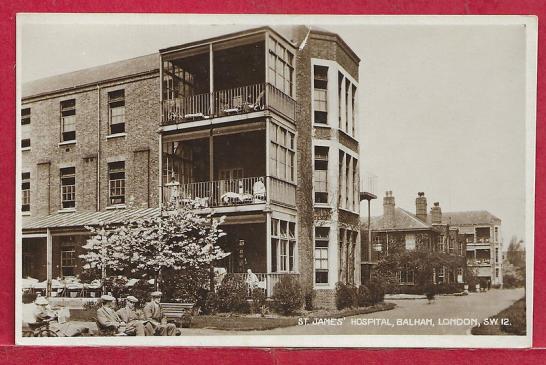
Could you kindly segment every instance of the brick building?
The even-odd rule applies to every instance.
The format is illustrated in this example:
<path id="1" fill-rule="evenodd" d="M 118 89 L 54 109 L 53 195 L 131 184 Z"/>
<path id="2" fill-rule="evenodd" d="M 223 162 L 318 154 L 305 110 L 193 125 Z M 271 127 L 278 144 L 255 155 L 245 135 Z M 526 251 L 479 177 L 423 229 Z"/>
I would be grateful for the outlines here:
<path id="1" fill-rule="evenodd" d="M 281 275 L 296 275 L 304 285 L 318 290 L 317 300 L 323 305 L 332 305 L 334 284 L 339 281 L 358 284 L 360 277 L 359 210 L 358 71 L 360 59 L 337 34 L 302 27 L 273 28 L 263 27 L 163 49 L 159 53 L 40 80 L 23 86 L 21 118 L 22 175 L 21 179 L 23 226 L 23 275 L 43 280 L 75 276 L 82 270 L 78 254 L 86 237 L 85 226 L 103 222 L 115 223 L 129 216 L 157 214 L 164 203 L 185 204 L 192 200 L 198 213 L 227 216 L 222 228 L 227 232 L 219 244 L 233 254 L 217 264 L 230 272 L 245 272 L 250 267 L 266 285 L 269 295 Z"/>
<path id="2" fill-rule="evenodd" d="M 434 271 L 432 281 L 437 284 L 444 283 L 463 283 L 465 279 L 466 263 L 466 242 L 460 234 L 458 228 L 445 222 L 439 203 L 435 202 L 428 215 L 427 210 L 427 200 L 424 193 L 420 192 L 417 196 L 415 214 L 396 206 L 394 197 L 391 191 L 387 191 L 383 201 L 383 215 L 371 218 L 371 248 L 367 238 L 367 220 L 362 219 L 362 253 L 371 252 L 372 257 L 365 260 L 377 263 L 380 256 L 392 254 L 400 250 L 411 251 L 422 249 L 432 252 L 446 253 L 454 258 L 458 263 L 457 267 L 442 267 Z M 400 285 L 416 285 L 416 275 L 413 267 L 405 267 L 398 272 L 398 280 Z M 362 277 L 364 282 L 370 278 L 370 272 L 365 272 Z"/>

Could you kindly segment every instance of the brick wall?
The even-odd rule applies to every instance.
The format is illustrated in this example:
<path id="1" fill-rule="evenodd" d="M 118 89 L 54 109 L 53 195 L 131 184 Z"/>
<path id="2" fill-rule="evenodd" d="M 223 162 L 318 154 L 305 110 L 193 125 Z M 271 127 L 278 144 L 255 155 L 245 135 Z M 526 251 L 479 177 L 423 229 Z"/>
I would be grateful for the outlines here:
<path id="1" fill-rule="evenodd" d="M 316 289 L 316 294 L 315 299 L 313 304 L 315 308 L 326 308 L 331 309 L 335 308 L 335 290 L 333 289 L 318 289 L 317 291 Z"/>
<path id="2" fill-rule="evenodd" d="M 100 92 L 100 201 L 101 211 L 106 208 L 108 200 L 108 182 L 107 161 L 126 160 L 126 198 L 128 206 L 141 207 L 154 207 L 158 205 L 158 138 L 157 129 L 159 125 L 159 79 L 156 73 L 145 77 L 134 78 L 122 82 L 102 84 L 99 90 L 95 87 L 82 89 L 75 92 L 50 95 L 46 97 L 23 100 L 23 107 L 31 107 L 31 150 L 22 152 L 22 171 L 31 171 L 31 215 L 44 215 L 53 213 L 60 209 L 60 168 L 71 166 L 76 167 L 76 211 L 95 211 L 97 206 L 97 160 L 99 139 L 98 120 L 98 97 Z M 107 139 L 109 128 L 108 91 L 125 89 L 125 113 L 126 137 Z M 60 141 L 60 101 L 76 99 L 76 144 L 58 145 Z"/>

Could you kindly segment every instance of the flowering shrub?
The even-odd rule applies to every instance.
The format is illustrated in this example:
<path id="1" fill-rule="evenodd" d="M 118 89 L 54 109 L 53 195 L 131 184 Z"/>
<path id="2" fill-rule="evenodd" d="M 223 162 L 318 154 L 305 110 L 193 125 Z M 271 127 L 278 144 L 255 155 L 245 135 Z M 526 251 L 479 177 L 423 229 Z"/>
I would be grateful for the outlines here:
<path id="1" fill-rule="evenodd" d="M 285 315 L 291 314 L 302 307 L 304 303 L 303 292 L 301 285 L 298 279 L 289 275 L 283 275 L 279 281 L 275 285 L 273 289 L 274 293 L 272 297 L 274 309 L 278 312 Z"/>
<path id="2" fill-rule="evenodd" d="M 218 288 L 217 293 L 218 310 L 221 312 L 230 312 L 245 313 L 250 309 L 246 300 L 247 294 L 247 285 L 244 281 L 242 276 L 229 274 L 223 279 L 221 286 Z"/>

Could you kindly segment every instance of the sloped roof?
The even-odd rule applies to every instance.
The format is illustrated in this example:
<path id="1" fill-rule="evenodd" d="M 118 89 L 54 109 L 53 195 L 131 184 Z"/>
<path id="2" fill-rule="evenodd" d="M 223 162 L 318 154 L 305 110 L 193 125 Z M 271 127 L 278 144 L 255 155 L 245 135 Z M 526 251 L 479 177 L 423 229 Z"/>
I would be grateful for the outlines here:
<path id="1" fill-rule="evenodd" d="M 372 217 L 370 221 L 372 230 L 383 230 L 387 229 L 400 230 L 416 230 L 433 229 L 432 225 L 424 222 L 420 220 L 413 214 L 399 207 L 395 207 L 395 214 L 394 225 L 391 226 L 387 224 L 384 216 Z M 363 218 L 361 221 L 362 223 L 363 229 L 367 229 L 367 218 Z"/>
<path id="2" fill-rule="evenodd" d="M 159 69 L 159 53 L 156 53 L 102 65 L 40 79 L 28 82 L 22 85 L 22 97 L 26 98 L 63 90 L 73 89 L 78 87 L 100 83 L 105 81 L 127 77 L 152 71 Z"/>
<path id="3" fill-rule="evenodd" d="M 31 217 L 23 217 L 22 224 L 23 230 L 33 230 L 51 228 L 59 228 L 82 227 L 90 225 L 95 225 L 102 221 L 105 224 L 114 224 L 123 222 L 129 219 L 135 219 L 154 216 L 159 214 L 160 208 L 147 208 L 145 209 L 117 209 L 98 212 L 82 212 L 58 213 L 45 216 Z"/>
<path id="4" fill-rule="evenodd" d="M 500 224 L 501 219 L 497 217 L 489 212 L 484 210 L 478 211 L 472 211 L 450 212 L 442 212 L 442 223 L 453 225 L 482 224 Z M 427 220 L 430 224 L 430 214 L 427 218 Z"/>

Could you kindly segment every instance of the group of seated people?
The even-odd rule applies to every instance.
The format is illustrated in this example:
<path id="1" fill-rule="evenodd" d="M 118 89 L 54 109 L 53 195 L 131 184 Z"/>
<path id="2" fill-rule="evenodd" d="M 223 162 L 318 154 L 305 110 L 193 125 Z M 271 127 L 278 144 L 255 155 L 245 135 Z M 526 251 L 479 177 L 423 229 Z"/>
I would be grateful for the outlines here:
<path id="1" fill-rule="evenodd" d="M 150 302 L 146 303 L 143 309 L 143 314 L 141 317 L 135 309 L 138 299 L 133 296 L 127 296 L 124 307 L 114 311 L 114 304 L 115 298 L 110 295 L 101 295 L 102 306 L 97 310 L 97 321 L 99 326 L 103 329 L 111 332 L 115 335 L 148 336 L 175 336 L 179 334 L 178 330 L 175 324 L 171 323 L 167 323 L 167 319 L 162 310 L 160 304 L 162 293 L 158 291 L 151 292 L 151 298 Z"/>

